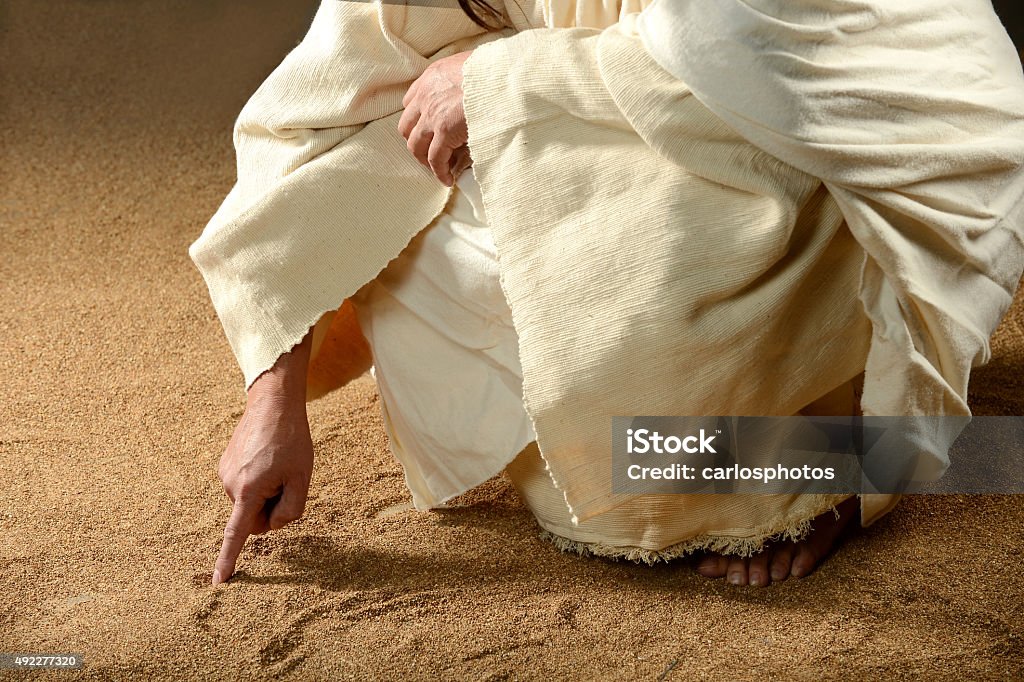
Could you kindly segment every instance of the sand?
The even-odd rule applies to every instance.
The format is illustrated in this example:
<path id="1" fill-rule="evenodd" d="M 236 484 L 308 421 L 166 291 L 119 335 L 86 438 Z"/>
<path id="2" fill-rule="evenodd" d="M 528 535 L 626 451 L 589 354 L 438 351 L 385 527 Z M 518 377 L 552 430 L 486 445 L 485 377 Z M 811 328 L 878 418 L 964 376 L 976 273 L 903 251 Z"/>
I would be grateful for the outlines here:
<path id="1" fill-rule="evenodd" d="M 338 679 L 562 679 L 847 678 L 1024 679 L 1023 497 L 910 497 L 878 524 L 852 538 L 812 577 L 763 589 L 736 588 L 698 576 L 683 562 L 653 568 L 566 555 L 538 539 L 538 529 L 505 478 L 496 479 L 460 499 L 456 508 L 432 513 L 410 512 L 400 469 L 389 454 L 369 376 L 310 406 L 318 463 L 305 518 L 284 531 L 250 540 L 235 580 L 216 589 L 207 585 L 229 506 L 216 475 L 216 464 L 244 404 L 242 382 L 198 273 L 185 252 L 234 180 L 230 125 L 247 97 L 301 35 L 314 3 L 192 1 L 12 2 L 0 3 L 0 330 L 0 411 L 0 651 L 65 651 L 85 654 L 84 679 Z M 1024 299 L 995 335 L 993 363 L 975 374 L 972 403 L 980 414 L 1024 414 Z"/>

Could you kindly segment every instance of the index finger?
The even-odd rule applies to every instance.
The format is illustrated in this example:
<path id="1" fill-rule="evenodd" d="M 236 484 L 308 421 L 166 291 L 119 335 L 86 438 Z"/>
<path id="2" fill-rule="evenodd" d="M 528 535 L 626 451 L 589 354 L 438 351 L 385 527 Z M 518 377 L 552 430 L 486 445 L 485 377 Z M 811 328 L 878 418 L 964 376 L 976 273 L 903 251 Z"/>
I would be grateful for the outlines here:
<path id="1" fill-rule="evenodd" d="M 225 528 L 223 542 L 215 566 L 212 579 L 213 586 L 225 581 L 233 574 L 237 558 L 252 530 L 256 516 L 260 510 L 259 505 L 254 505 L 247 501 L 237 500 L 234 505 L 231 516 Z"/>

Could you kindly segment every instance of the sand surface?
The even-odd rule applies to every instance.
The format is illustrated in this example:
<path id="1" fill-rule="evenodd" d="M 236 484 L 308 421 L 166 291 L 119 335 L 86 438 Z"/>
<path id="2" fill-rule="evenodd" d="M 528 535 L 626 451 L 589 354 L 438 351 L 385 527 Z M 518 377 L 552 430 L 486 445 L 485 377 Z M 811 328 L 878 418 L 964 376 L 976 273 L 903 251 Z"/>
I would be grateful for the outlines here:
<path id="1" fill-rule="evenodd" d="M 400 470 L 389 454 L 369 376 L 310 406 L 318 461 L 306 517 L 284 531 L 250 541 L 233 582 L 215 589 L 207 585 L 229 505 L 214 471 L 243 405 L 242 382 L 198 273 L 185 252 L 234 180 L 230 126 L 245 100 L 305 30 L 312 2 L 133 1 L 48 2 L 13 0 L 0 4 L 0 368 L 5 382 L 0 407 L 0 651 L 71 651 L 85 654 L 85 679 L 368 679 L 645 679 L 824 678 L 1023 679 L 1024 675 L 1024 497 L 914 497 L 848 543 L 813 577 L 760 590 L 704 580 L 683 563 L 651 568 L 566 555 L 537 539 L 537 528 L 505 479 L 492 480 L 441 513 L 410 512 Z M 975 375 L 973 402 L 981 414 L 1024 414 L 1024 301 L 1020 301 L 996 335 L 993 362 Z"/>

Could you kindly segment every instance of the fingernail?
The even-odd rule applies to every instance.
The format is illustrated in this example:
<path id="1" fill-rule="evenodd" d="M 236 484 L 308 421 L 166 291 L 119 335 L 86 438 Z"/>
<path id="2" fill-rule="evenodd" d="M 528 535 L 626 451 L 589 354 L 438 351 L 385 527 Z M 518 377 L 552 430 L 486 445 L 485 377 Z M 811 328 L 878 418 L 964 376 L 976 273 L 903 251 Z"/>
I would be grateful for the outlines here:
<path id="1" fill-rule="evenodd" d="M 212 576 L 212 584 L 217 585 L 222 582 L 221 575 L 219 569 L 214 569 Z"/>

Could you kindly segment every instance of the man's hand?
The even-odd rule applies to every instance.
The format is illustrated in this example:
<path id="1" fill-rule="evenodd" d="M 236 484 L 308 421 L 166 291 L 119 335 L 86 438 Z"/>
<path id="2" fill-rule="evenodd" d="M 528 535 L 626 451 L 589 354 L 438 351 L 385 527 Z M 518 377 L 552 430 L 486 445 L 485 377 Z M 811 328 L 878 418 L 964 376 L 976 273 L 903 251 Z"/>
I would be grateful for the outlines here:
<path id="1" fill-rule="evenodd" d="M 238 556 L 248 536 L 278 529 L 302 516 L 313 469 L 313 450 L 305 406 L 306 375 L 312 338 L 308 335 L 306 339 L 291 352 L 282 356 L 272 369 L 260 376 L 249 390 L 246 409 L 220 461 L 218 473 L 233 507 L 213 574 L 213 585 L 224 582 L 233 574 Z"/>
<path id="2" fill-rule="evenodd" d="M 460 173 L 472 164 L 468 146 L 468 130 L 463 106 L 462 71 L 463 64 L 473 51 L 465 51 L 433 62 L 410 87 L 403 100 L 404 111 L 397 128 L 407 142 L 408 149 L 421 163 L 430 168 L 438 179 L 450 188 Z"/>

